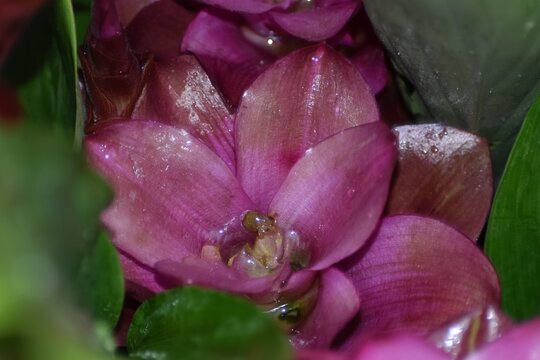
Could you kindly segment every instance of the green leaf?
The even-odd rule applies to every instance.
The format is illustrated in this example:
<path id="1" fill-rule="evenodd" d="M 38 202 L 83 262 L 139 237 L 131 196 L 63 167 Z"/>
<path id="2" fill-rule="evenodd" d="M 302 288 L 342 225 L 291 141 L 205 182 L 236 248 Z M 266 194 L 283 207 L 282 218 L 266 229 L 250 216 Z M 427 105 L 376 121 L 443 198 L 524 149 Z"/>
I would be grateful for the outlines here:
<path id="1" fill-rule="evenodd" d="M 95 320 L 103 321 L 107 324 L 109 331 L 113 330 L 118 321 L 122 308 L 124 296 L 124 283 L 122 270 L 117 253 L 109 238 L 106 233 L 102 233 L 90 251 L 85 254 L 77 280 L 76 284 L 77 286 L 76 290 L 82 303 L 90 310 Z"/>
<path id="2" fill-rule="evenodd" d="M 77 43 L 79 47 L 82 44 L 86 35 L 90 23 L 91 11 L 91 0 L 73 0 L 73 4 L 75 19 L 77 38 Z"/>
<path id="3" fill-rule="evenodd" d="M 185 360 L 196 359 L 246 359 L 279 360 L 292 359 L 291 350 L 286 338 L 275 321 L 246 300 L 222 293 L 195 288 L 181 288 L 162 293 L 144 303 L 135 314 L 128 335 L 128 347 L 130 356 L 141 359 L 181 359 Z"/>
<path id="4" fill-rule="evenodd" d="M 99 228 L 99 214 L 110 200 L 110 191 L 101 179 L 87 168 L 85 160 L 82 155 L 74 150 L 72 142 L 56 132 L 36 127 L 20 126 L 7 132 L 0 126 L 0 230 L 0 358 L 33 359 L 100 359 L 101 342 L 96 338 L 94 327 L 73 303 L 71 284 L 85 254 L 96 238 Z"/>
<path id="5" fill-rule="evenodd" d="M 534 104 L 526 117 L 511 154 L 496 194 L 489 221 L 485 249 L 495 266 L 500 277 L 502 292 L 502 306 L 505 311 L 517 320 L 524 320 L 540 314 L 540 168 L 540 96 Z"/>
<path id="6" fill-rule="evenodd" d="M 73 136 L 79 109 L 78 106 L 77 63 L 75 26 L 72 7 L 70 0 L 54 0 L 42 8 L 31 21 L 18 41 L 2 71 L 1 78 L 17 91 L 25 112 L 25 122 L 41 123 L 63 131 L 69 136 Z M 75 137 L 80 139 L 80 134 Z"/>
<path id="7" fill-rule="evenodd" d="M 412 85 L 416 93 L 408 93 L 411 106 L 422 120 L 443 122 L 456 127 L 466 129 L 487 138 L 492 147 L 495 172 L 500 174 L 515 137 L 527 110 L 540 92 L 540 13 L 540 2 L 531 0 L 372 0 L 365 0 L 364 4 L 379 36 L 390 53 L 398 70 Z"/>

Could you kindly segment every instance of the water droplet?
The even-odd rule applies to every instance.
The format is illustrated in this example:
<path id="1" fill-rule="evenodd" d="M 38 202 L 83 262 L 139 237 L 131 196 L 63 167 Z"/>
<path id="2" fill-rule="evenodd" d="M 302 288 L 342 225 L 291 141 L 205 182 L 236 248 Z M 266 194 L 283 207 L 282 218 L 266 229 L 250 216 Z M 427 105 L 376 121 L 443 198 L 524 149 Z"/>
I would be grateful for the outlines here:
<path id="1" fill-rule="evenodd" d="M 430 147 L 430 151 L 433 153 L 438 153 L 439 151 L 438 147 L 434 145 Z"/>
<path id="2" fill-rule="evenodd" d="M 318 63 L 320 61 L 320 57 L 318 56 L 312 56 L 311 59 L 312 62 Z"/>
<path id="3" fill-rule="evenodd" d="M 448 133 L 447 128 L 442 128 L 444 129 L 440 132 L 439 132 L 438 136 L 440 140 L 441 139 L 442 140 L 447 134 L 448 136 Z"/>
<path id="4" fill-rule="evenodd" d="M 356 189 L 351 187 L 351 189 L 350 187 L 347 191 L 347 197 L 352 198 L 356 192 Z"/>

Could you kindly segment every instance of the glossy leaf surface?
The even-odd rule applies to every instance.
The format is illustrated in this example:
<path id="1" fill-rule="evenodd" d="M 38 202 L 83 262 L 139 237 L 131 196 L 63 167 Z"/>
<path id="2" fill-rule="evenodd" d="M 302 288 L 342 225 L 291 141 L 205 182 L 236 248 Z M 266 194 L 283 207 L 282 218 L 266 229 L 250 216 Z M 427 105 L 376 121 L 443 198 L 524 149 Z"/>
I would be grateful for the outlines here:
<path id="1" fill-rule="evenodd" d="M 487 138 L 492 147 L 496 173 L 500 173 L 527 109 L 540 91 L 540 49 L 539 34 L 540 2 L 524 0 L 509 1 L 505 0 L 474 1 L 464 0 L 431 1 L 427 0 L 365 0 L 364 4 L 379 36 L 390 53 L 397 68 L 412 84 L 416 91 L 411 98 L 412 105 L 426 121 L 441 121 L 458 128 L 466 129 Z M 427 106 L 422 111 L 421 104 Z"/>
<path id="2" fill-rule="evenodd" d="M 512 152 L 496 195 L 489 221 L 485 247 L 498 272 L 501 281 L 503 309 L 518 321 L 540 315 L 540 304 L 537 300 L 540 296 L 540 284 L 538 280 L 540 275 L 540 181 L 540 144 L 538 140 L 540 136 L 540 97 L 528 113 Z"/>
<path id="3" fill-rule="evenodd" d="M 162 293 L 144 303 L 135 314 L 128 335 L 128 348 L 131 356 L 138 359 L 245 359 L 280 360 L 292 359 L 289 343 L 273 319 L 262 313 L 247 301 L 222 293 L 194 288 L 181 288 Z"/>

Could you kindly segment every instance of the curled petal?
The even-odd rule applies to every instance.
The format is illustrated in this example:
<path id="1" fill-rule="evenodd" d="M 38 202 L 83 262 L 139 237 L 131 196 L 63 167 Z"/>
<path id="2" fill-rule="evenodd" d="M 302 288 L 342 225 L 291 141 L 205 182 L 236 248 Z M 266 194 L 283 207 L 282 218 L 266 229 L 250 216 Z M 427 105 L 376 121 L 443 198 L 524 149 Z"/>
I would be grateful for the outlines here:
<path id="1" fill-rule="evenodd" d="M 171 258 L 180 258 L 192 255 L 198 256 L 204 244 L 210 244 L 222 249 L 234 245 L 235 241 L 244 242 L 246 234 L 241 225 L 241 215 L 253 206 L 224 162 L 202 143 L 184 130 L 153 122 L 131 121 L 110 126 L 86 138 L 85 143 L 91 162 L 111 184 L 115 191 L 114 202 L 103 215 L 103 221 L 112 234 L 113 241 L 118 248 L 144 265 L 151 267 L 158 261 Z"/>
<path id="2" fill-rule="evenodd" d="M 385 360 L 389 359 L 396 360 L 449 360 L 448 356 L 422 339 L 407 335 L 394 335 L 392 336 L 380 337 L 366 341 L 360 346 L 359 350 L 354 356 L 349 359 L 353 360 Z"/>
<path id="3" fill-rule="evenodd" d="M 346 343 L 347 348 L 354 343 L 361 334 L 372 332 L 386 332 L 402 330 L 412 334 L 424 335 L 465 313 L 490 304 L 498 304 L 500 296 L 497 276 L 491 264 L 474 243 L 457 231 L 436 220 L 415 216 L 396 216 L 387 218 L 383 221 L 378 232 L 369 245 L 347 260 L 344 268 L 347 275 L 351 278 L 362 298 L 362 305 L 360 311 L 360 323 Z"/>
<path id="4" fill-rule="evenodd" d="M 120 252 L 119 255 L 125 280 L 126 292 L 129 296 L 138 301 L 142 302 L 155 295 L 156 294 L 166 290 L 164 283 L 159 281 L 156 276 L 154 270 L 142 264 L 123 252 Z"/>
<path id="5" fill-rule="evenodd" d="M 303 10 L 301 4 L 299 11 L 291 7 L 291 11 L 273 11 L 271 15 L 275 22 L 290 34 L 306 40 L 315 42 L 327 39 L 337 34 L 344 26 L 353 14 L 357 8 L 359 3 L 357 0 L 315 0 L 313 1 L 303 1 L 307 4 Z"/>
<path id="6" fill-rule="evenodd" d="M 462 358 L 470 352 L 474 351 L 478 348 L 497 339 L 512 326 L 511 320 L 507 317 L 495 306 L 489 306 L 480 308 L 452 321 L 438 329 L 429 335 L 429 339 L 439 348 L 443 350 L 454 358 Z"/>
<path id="7" fill-rule="evenodd" d="M 179 55 L 182 38 L 187 27 L 194 15 L 179 4 L 172 0 L 160 0 L 143 8 L 134 18 L 126 29 L 126 34 L 130 44 L 135 53 L 142 54 L 149 53 L 153 55 L 158 59 L 167 59 Z"/>
<path id="8" fill-rule="evenodd" d="M 192 55 L 183 55 L 173 59 L 157 62 L 150 72 L 147 83 L 133 112 L 132 118 L 156 120 L 185 130 L 203 142 L 217 153 L 229 166 L 234 171 L 234 156 L 232 126 L 232 117 L 219 94 L 198 62 Z"/>
<path id="9" fill-rule="evenodd" d="M 281 285 L 282 281 L 286 279 L 290 273 L 290 268 L 286 266 L 266 276 L 256 277 L 251 277 L 244 273 L 236 270 L 227 266 L 221 261 L 208 260 L 195 257 L 186 257 L 178 261 L 172 260 L 165 260 L 161 261 L 156 264 L 156 270 L 172 284 L 178 286 L 195 284 L 196 285 L 235 293 L 255 295 L 277 291 Z"/>
<path id="10" fill-rule="evenodd" d="M 125 27 L 127 27 L 134 17 L 145 7 L 159 0 L 114 0 L 116 7 L 121 23 Z"/>
<path id="11" fill-rule="evenodd" d="M 296 348 L 328 348 L 337 334 L 357 312 L 359 308 L 360 301 L 353 285 L 347 277 L 340 271 L 334 268 L 330 268 L 323 272 L 321 278 L 315 307 L 305 322 L 295 329 L 290 338 Z"/>
<path id="12" fill-rule="evenodd" d="M 232 105 L 236 106 L 240 100 L 242 93 L 264 69 L 267 63 L 272 61 L 272 57 L 254 46 L 248 40 L 243 32 L 243 28 L 238 19 L 228 14 L 201 10 L 189 26 L 182 43 L 182 51 L 195 53 L 209 75 Z"/>
<path id="13" fill-rule="evenodd" d="M 220 8 L 229 10 L 242 12 L 249 13 L 262 13 L 270 10 L 275 8 L 279 8 L 284 9 L 288 8 L 291 2 L 290 0 L 278 0 L 274 1 L 262 0 L 197 0 L 200 2 Z"/>
<path id="14" fill-rule="evenodd" d="M 281 228 L 295 231 L 300 238 L 301 243 L 308 243 L 309 268 L 315 270 L 323 269 L 339 261 L 359 249 L 368 239 L 377 224 L 385 204 L 396 154 L 393 135 L 381 121 L 348 129 L 329 138 L 308 150 L 292 169 L 270 206 L 270 215 L 274 216 Z"/>
<path id="15" fill-rule="evenodd" d="M 524 359 L 533 360 L 538 359 L 540 352 L 540 319 L 536 319 L 515 327 L 499 339 L 485 346 L 471 355 L 465 358 L 467 360 L 491 360 Z"/>
<path id="16" fill-rule="evenodd" d="M 436 124 L 408 125 L 395 128 L 399 142 L 399 157 L 397 175 L 390 194 L 388 209 L 389 215 L 412 213 L 428 216 L 442 221 L 456 228 L 473 240 L 477 239 L 485 223 L 490 207 L 493 187 L 490 155 L 488 145 L 485 140 L 467 132 Z"/>
<path id="17" fill-rule="evenodd" d="M 352 63 L 356 66 L 369 86 L 373 94 L 379 94 L 385 87 L 388 80 L 388 71 L 385 62 L 384 50 L 379 46 L 370 44 L 363 47 L 354 55 L 350 59 Z"/>
<path id="18" fill-rule="evenodd" d="M 259 209 L 266 210 L 270 202 L 292 167 L 305 151 L 327 137 L 347 128 L 378 120 L 378 112 L 374 98 L 365 82 L 351 63 L 325 45 L 317 45 L 294 52 L 272 65 L 245 92 L 237 113 L 236 144 L 239 180 Z"/>

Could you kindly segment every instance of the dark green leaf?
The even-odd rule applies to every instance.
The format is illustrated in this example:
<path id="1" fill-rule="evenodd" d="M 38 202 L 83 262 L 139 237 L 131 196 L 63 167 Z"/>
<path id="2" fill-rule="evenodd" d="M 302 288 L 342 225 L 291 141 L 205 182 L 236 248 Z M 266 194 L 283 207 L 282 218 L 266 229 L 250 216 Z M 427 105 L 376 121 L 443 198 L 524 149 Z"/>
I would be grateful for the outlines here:
<path id="1" fill-rule="evenodd" d="M 169 291 L 161 294 L 144 303 L 135 314 L 128 335 L 128 346 L 131 356 L 141 359 L 181 359 L 185 360 L 196 359 L 241 359 L 284 360 L 291 358 L 291 350 L 286 338 L 279 328 L 276 322 L 247 301 L 222 293 L 194 288 L 183 288 Z"/>
<path id="2" fill-rule="evenodd" d="M 74 19 L 70 0 L 54 0 L 40 10 L 31 21 L 26 30 L 19 40 L 7 62 L 2 70 L 1 78 L 17 91 L 25 112 L 25 121 L 33 123 L 44 123 L 55 128 L 62 129 L 72 137 L 76 122 L 78 88 L 76 75 L 76 44 Z"/>
<path id="3" fill-rule="evenodd" d="M 77 38 L 77 43 L 79 47 L 84 40 L 87 31 L 90 23 L 91 9 L 91 0 L 74 0 L 73 4 L 75 19 Z"/>
<path id="4" fill-rule="evenodd" d="M 499 274 L 501 283 L 503 308 L 512 316 L 520 321 L 540 314 L 540 255 L 540 111 L 540 96 L 529 112 L 513 148 L 503 176 L 497 191 L 489 221 L 485 247 Z"/>
<path id="5" fill-rule="evenodd" d="M 90 310 L 96 320 L 104 321 L 108 326 L 109 330 L 112 331 L 118 321 L 122 308 L 124 296 L 124 288 L 123 275 L 118 256 L 115 248 L 106 234 L 102 233 L 90 251 L 85 254 L 77 281 L 77 286 L 76 290 L 82 303 Z"/>
<path id="6" fill-rule="evenodd" d="M 440 121 L 482 135 L 491 142 L 496 173 L 500 173 L 526 111 L 540 91 L 540 1 L 522 0 L 365 0 L 364 4 L 378 34 L 391 55 L 394 62 L 401 74 L 411 82 L 417 93 L 409 93 L 412 109 L 423 112 L 418 115 L 428 121 Z"/>

